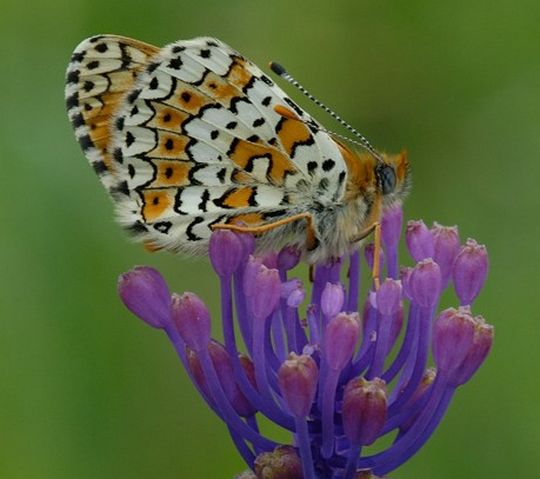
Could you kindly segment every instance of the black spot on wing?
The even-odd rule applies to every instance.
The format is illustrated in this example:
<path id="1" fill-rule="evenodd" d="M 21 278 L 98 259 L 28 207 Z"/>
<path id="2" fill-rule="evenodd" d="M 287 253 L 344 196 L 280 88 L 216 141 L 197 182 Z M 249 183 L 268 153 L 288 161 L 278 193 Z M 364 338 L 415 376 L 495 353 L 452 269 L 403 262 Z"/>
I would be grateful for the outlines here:
<path id="1" fill-rule="evenodd" d="M 133 235 L 137 235 L 145 233 L 148 231 L 147 227 L 140 221 L 136 221 L 136 222 L 130 225 L 125 228 L 127 232 Z"/>
<path id="2" fill-rule="evenodd" d="M 162 221 L 164 222 L 160 222 L 153 224 L 153 228 L 161 233 L 166 234 L 167 234 L 172 226 L 172 222 L 168 221 Z"/>
<path id="3" fill-rule="evenodd" d="M 108 169 L 106 165 L 103 161 L 96 161 L 92 163 L 92 166 L 97 175 L 100 176 L 106 172 L 108 171 Z"/>
<path id="4" fill-rule="evenodd" d="M 167 66 L 172 69 L 178 70 L 182 67 L 183 63 L 180 57 L 173 57 L 169 62 Z"/>
<path id="5" fill-rule="evenodd" d="M 333 169 L 335 165 L 335 161 L 332 159 L 327 159 L 323 161 L 322 166 L 323 171 L 327 172 Z"/>
<path id="6" fill-rule="evenodd" d="M 199 209 L 204 212 L 207 212 L 207 202 L 209 201 L 210 197 L 209 191 L 206 188 L 202 194 L 201 201 L 198 206 Z"/>
<path id="7" fill-rule="evenodd" d="M 82 114 L 78 113 L 74 117 L 73 116 L 71 121 L 74 128 L 77 128 L 85 124 L 85 122 L 84 118 Z"/>
<path id="8" fill-rule="evenodd" d="M 94 146 L 94 145 L 89 135 L 82 135 L 82 136 L 78 138 L 79 143 L 83 151 L 85 151 L 89 149 Z"/>
<path id="9" fill-rule="evenodd" d="M 123 156 L 121 148 L 116 148 L 113 153 L 113 157 L 117 163 L 121 164 L 123 163 Z"/>
<path id="10" fill-rule="evenodd" d="M 74 71 L 70 71 L 67 76 L 66 81 L 68 83 L 74 84 L 79 82 L 80 75 L 80 71 L 78 70 L 72 70 Z"/>
<path id="11" fill-rule="evenodd" d="M 73 93 L 73 94 L 66 98 L 66 106 L 68 110 L 69 110 L 78 106 L 79 105 L 79 101 L 78 92 Z"/>
<path id="12" fill-rule="evenodd" d="M 129 196 L 129 188 L 127 182 L 128 181 L 122 181 L 116 185 L 112 187 L 111 187 L 109 191 L 112 197 L 116 199 L 120 199 L 124 196 Z"/>
<path id="13" fill-rule="evenodd" d="M 187 239 L 190 241 L 198 241 L 202 239 L 202 238 L 197 235 L 192 231 L 195 226 L 205 220 L 202 217 L 198 216 L 193 219 L 193 220 L 187 228 L 186 231 Z"/>

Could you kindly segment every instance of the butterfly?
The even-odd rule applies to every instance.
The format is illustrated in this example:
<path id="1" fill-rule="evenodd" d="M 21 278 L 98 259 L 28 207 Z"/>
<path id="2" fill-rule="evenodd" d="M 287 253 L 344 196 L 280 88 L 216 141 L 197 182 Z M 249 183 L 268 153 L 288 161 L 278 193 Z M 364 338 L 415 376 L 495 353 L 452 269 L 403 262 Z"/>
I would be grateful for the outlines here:
<path id="1" fill-rule="evenodd" d="M 65 95 L 68 115 L 81 148 L 114 202 L 118 221 L 127 231 L 150 249 L 202 254 L 206 251 L 212 231 L 219 228 L 255 233 L 259 250 L 274 250 L 283 245 L 296 246 L 311 265 L 347 254 L 372 231 L 377 231 L 384 209 L 405 197 L 410 178 L 406 152 L 393 155 L 377 152 L 360 134 L 364 151 L 356 151 L 341 137 L 328 131 L 300 107 L 259 68 L 229 46 L 215 38 L 203 37 L 179 41 L 160 48 L 129 38 L 113 35 L 98 35 L 85 40 L 76 47 L 67 69 Z M 280 65 L 272 64 L 272 71 L 293 83 L 297 83 Z"/>

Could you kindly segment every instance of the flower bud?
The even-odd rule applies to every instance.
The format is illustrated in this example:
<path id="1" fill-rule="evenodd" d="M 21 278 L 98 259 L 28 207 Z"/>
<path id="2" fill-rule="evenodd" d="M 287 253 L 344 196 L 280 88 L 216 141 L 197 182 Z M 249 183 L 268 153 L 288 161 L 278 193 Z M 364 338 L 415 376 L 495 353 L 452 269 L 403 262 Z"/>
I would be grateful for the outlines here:
<path id="1" fill-rule="evenodd" d="M 461 385 L 468 381 L 481 365 L 484 361 L 489 353 L 493 342 L 494 332 L 493 326 L 487 324 L 481 316 L 474 317 L 475 324 L 474 337 L 470 348 L 467 355 L 460 366 L 454 373 L 452 378 L 452 382 L 457 385 Z"/>
<path id="2" fill-rule="evenodd" d="M 323 351 L 326 361 L 330 369 L 337 370 L 343 369 L 352 356 L 360 334 L 360 321 L 357 313 L 341 313 L 330 320 L 326 327 L 325 332 Z"/>
<path id="3" fill-rule="evenodd" d="M 212 233 L 209 243 L 209 254 L 212 265 L 217 274 L 221 277 L 227 277 L 233 274 L 239 266 L 244 254 L 244 245 L 238 234 L 232 231 L 220 229 Z"/>
<path id="4" fill-rule="evenodd" d="M 344 391 L 342 411 L 343 428 L 346 436 L 353 445 L 370 445 L 376 440 L 383 427 L 386 420 L 387 410 L 386 385 L 384 381 L 378 378 L 368 381 L 361 377 L 350 380 Z"/>
<path id="5" fill-rule="evenodd" d="M 165 281 L 158 271 L 152 268 L 143 266 L 139 266 L 121 275 L 118 281 L 118 292 L 121 299 L 127 308 L 133 313 L 149 325 L 155 328 L 163 328 L 168 324 L 170 317 L 170 307 L 171 299 L 169 290 Z"/>
<path id="6" fill-rule="evenodd" d="M 401 232 L 403 217 L 403 211 L 400 203 L 397 203 L 386 209 L 382 218 L 381 227 L 381 231 L 382 241 L 386 248 L 395 248 L 398 246 Z"/>
<path id="7" fill-rule="evenodd" d="M 301 305 L 305 298 L 305 291 L 302 285 L 301 285 L 294 289 L 293 289 L 287 298 L 287 306 L 291 308 L 297 308 Z"/>
<path id="8" fill-rule="evenodd" d="M 435 222 L 431 230 L 434 242 L 434 253 L 433 260 L 439 265 L 441 272 L 441 288 L 445 289 L 452 275 L 452 267 L 460 247 L 460 241 L 457 226 L 447 227 L 441 225 Z"/>
<path id="9" fill-rule="evenodd" d="M 411 274 L 409 281 L 409 290 L 413 301 L 423 307 L 431 307 L 435 305 L 438 299 L 440 291 L 441 280 L 440 267 L 430 258 L 418 262 Z"/>
<path id="10" fill-rule="evenodd" d="M 302 284 L 301 280 L 297 278 L 294 278 L 282 283 L 281 284 L 281 291 L 280 295 L 282 299 L 287 299 L 292 292 L 296 289 L 302 287 Z"/>
<path id="11" fill-rule="evenodd" d="M 300 418 L 308 416 L 315 396 L 318 380 L 318 369 L 314 360 L 309 355 L 298 355 L 293 352 L 286 361 L 284 361 L 278 371 L 278 381 L 282 396 L 292 414 Z"/>
<path id="12" fill-rule="evenodd" d="M 473 341 L 475 327 L 473 319 L 466 308 L 461 308 L 458 310 L 450 308 L 442 312 L 435 321 L 433 332 L 433 356 L 439 372 L 450 373 L 461 365 L 468 353 Z"/>
<path id="13" fill-rule="evenodd" d="M 411 220 L 407 223 L 406 236 L 406 241 L 407 247 L 412 258 L 417 262 L 418 262 L 427 258 L 432 258 L 434 254 L 434 241 L 430 231 L 422 220 L 416 221 Z"/>
<path id="14" fill-rule="evenodd" d="M 483 285 L 487 275 L 489 264 L 486 246 L 480 245 L 473 239 L 469 239 L 461 249 L 455 260 L 453 268 L 453 278 L 456 293 L 462 305 L 468 305 L 472 303 L 479 293 Z"/>
<path id="15" fill-rule="evenodd" d="M 286 246 L 278 253 L 277 262 L 277 267 L 281 270 L 287 271 L 293 269 L 298 263 L 300 259 L 300 253 L 296 247 L 292 246 Z"/>
<path id="16" fill-rule="evenodd" d="M 327 282 L 321 296 L 320 304 L 322 313 L 327 317 L 333 317 L 339 313 L 342 309 L 344 302 L 345 297 L 343 288 L 340 283 L 333 283 Z"/>
<path id="17" fill-rule="evenodd" d="M 256 457 L 254 468 L 256 473 L 256 477 L 262 479 L 304 479 L 301 460 L 296 451 L 292 446 L 278 446 L 274 451 L 261 453 Z"/>
<path id="18" fill-rule="evenodd" d="M 179 333 L 183 340 L 190 349 L 198 352 L 207 347 L 210 341 L 210 335 L 211 325 L 209 312 L 205 305 L 199 297 L 193 293 L 187 292 L 182 295 L 173 294 L 172 299 L 171 311 L 173 321 Z"/>
<path id="19" fill-rule="evenodd" d="M 399 309 L 402 291 L 401 281 L 387 278 L 382 283 L 376 293 L 377 308 L 380 314 L 387 316 L 394 315 Z"/>
<path id="20" fill-rule="evenodd" d="M 261 266 L 254 280 L 254 289 L 253 294 L 250 299 L 251 308 L 254 316 L 259 319 L 263 320 L 269 317 L 279 303 L 281 291 L 281 284 L 278 270 L 274 269 L 269 269 L 265 266 Z"/>

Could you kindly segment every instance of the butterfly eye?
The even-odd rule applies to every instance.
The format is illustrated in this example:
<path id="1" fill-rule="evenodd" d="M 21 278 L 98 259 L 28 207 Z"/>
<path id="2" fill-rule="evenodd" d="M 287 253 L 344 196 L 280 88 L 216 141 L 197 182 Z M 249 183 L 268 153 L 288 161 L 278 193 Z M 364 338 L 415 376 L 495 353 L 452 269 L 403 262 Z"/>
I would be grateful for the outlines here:
<path id="1" fill-rule="evenodd" d="M 389 194 L 393 192 L 396 186 L 396 177 L 395 172 L 393 167 L 384 164 L 377 167 L 377 174 L 379 182 L 383 195 Z"/>

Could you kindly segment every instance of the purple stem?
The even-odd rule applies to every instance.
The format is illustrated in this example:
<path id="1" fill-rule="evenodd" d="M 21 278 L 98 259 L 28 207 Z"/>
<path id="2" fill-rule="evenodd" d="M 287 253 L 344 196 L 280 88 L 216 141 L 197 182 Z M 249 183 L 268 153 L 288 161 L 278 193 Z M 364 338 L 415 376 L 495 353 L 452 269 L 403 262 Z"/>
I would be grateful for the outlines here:
<path id="1" fill-rule="evenodd" d="M 296 307 L 294 310 L 294 318 L 296 333 L 296 347 L 299 354 L 308 343 L 307 335 L 301 323 L 299 316 L 298 310 Z"/>
<path id="2" fill-rule="evenodd" d="M 252 326 L 248 316 L 247 310 L 246 299 L 243 290 L 244 267 L 240 266 L 234 274 L 234 288 L 235 300 L 237 315 L 237 319 L 243 340 L 250 355 L 252 352 Z"/>
<path id="3" fill-rule="evenodd" d="M 393 469 L 402 463 L 416 452 L 419 447 L 419 443 L 424 443 L 440 421 L 448 404 L 444 406 L 444 402 L 450 402 L 446 397 L 446 392 L 448 389 L 446 382 L 437 377 L 434 383 L 434 391 L 425 407 L 409 430 L 398 441 L 385 451 L 368 457 L 361 458 L 358 463 L 359 468 L 374 469 L 377 475 L 381 475 Z M 440 405 L 444 407 L 439 409 Z"/>
<path id="4" fill-rule="evenodd" d="M 389 348 L 391 327 L 393 319 L 392 315 L 379 315 L 377 323 L 377 336 L 375 344 L 375 351 L 370 368 L 365 377 L 370 380 L 381 375 L 384 367 L 385 358 Z"/>
<path id="5" fill-rule="evenodd" d="M 277 308 L 273 313 L 270 320 L 271 322 L 271 328 L 272 332 L 273 342 L 275 349 L 276 356 L 281 363 L 286 357 L 285 344 L 285 339 L 280 311 Z"/>
<path id="6" fill-rule="evenodd" d="M 238 434 L 242 436 L 256 447 L 260 448 L 266 451 L 273 450 L 278 444 L 268 439 L 254 431 L 244 422 L 240 418 L 229 402 L 220 382 L 210 357 L 208 349 L 204 349 L 200 351 L 199 357 L 202 369 L 213 398 L 222 415 L 223 419 L 227 424 L 231 428 Z"/>
<path id="7" fill-rule="evenodd" d="M 384 426 L 380 434 L 381 436 L 399 427 L 405 422 L 416 416 L 425 406 L 433 392 L 433 383 L 426 392 L 419 398 L 402 411 L 398 412 L 393 415 L 388 417 Z"/>
<path id="8" fill-rule="evenodd" d="M 377 470 L 377 474 L 385 474 L 395 469 L 415 455 L 431 436 L 441 421 L 448 408 L 456 390 L 457 389 L 451 386 L 447 386 L 432 417 L 428 425 L 424 430 L 399 458 L 394 461 L 390 461 Z"/>
<path id="9" fill-rule="evenodd" d="M 419 307 L 418 316 L 419 314 L 419 337 L 416 357 L 413 370 L 410 379 L 402 391 L 393 402 L 389 405 L 388 412 L 389 416 L 391 416 L 400 410 L 407 403 L 414 393 L 419 385 L 424 373 L 429 351 L 429 343 L 432 318 L 434 312 L 434 308 Z"/>
<path id="10" fill-rule="evenodd" d="M 307 422 L 307 418 L 295 417 L 296 431 L 296 435 L 300 452 L 300 457 L 301 457 L 304 479 L 317 479 L 315 473 L 313 459 L 311 449 L 310 439 Z"/>
<path id="11" fill-rule="evenodd" d="M 350 449 L 348 455 L 347 463 L 344 475 L 343 474 L 343 479 L 353 479 L 357 469 L 358 458 L 361 452 L 361 445 L 353 445 Z"/>
<path id="12" fill-rule="evenodd" d="M 448 386 L 445 381 L 440 381 L 426 407 L 418 417 L 413 426 L 392 446 L 386 451 L 375 461 L 374 467 L 376 475 L 384 475 L 398 467 L 412 457 L 430 437 L 442 419 L 449 405 L 455 391 L 455 388 Z"/>
<path id="13" fill-rule="evenodd" d="M 224 420 L 222 415 L 212 398 L 208 397 L 194 378 L 191 372 L 185 353 L 185 344 L 176 329 L 171 326 L 166 326 L 165 331 L 183 365 L 184 369 L 187 373 L 193 385 L 211 409 L 220 419 Z"/>
<path id="14" fill-rule="evenodd" d="M 228 427 L 229 433 L 235 446 L 246 463 L 250 468 L 253 468 L 255 460 L 255 456 L 253 452 L 240 435 L 235 432 L 231 427 Z"/>
<path id="15" fill-rule="evenodd" d="M 326 373 L 320 386 L 323 390 L 322 397 L 322 408 L 321 412 L 322 420 L 322 440 L 321 455 L 326 459 L 332 456 L 334 448 L 334 439 L 335 435 L 334 426 L 334 414 L 336 390 L 340 374 L 340 370 L 334 370 L 326 367 Z"/>
<path id="16" fill-rule="evenodd" d="M 310 339 L 311 344 L 320 344 L 321 339 L 319 321 L 319 317 L 318 306 L 312 304 L 307 307 L 307 318 L 309 327 Z"/>
<path id="17" fill-rule="evenodd" d="M 418 321 L 417 308 L 415 305 L 411 305 L 409 312 L 406 332 L 400 349 L 396 357 L 393 362 L 387 370 L 382 376 L 382 378 L 387 384 L 391 382 L 402 368 L 403 366 L 410 356 L 412 348 L 418 329 Z"/>
<path id="18" fill-rule="evenodd" d="M 325 285 L 328 280 L 328 270 L 325 265 L 320 265 L 316 267 L 315 266 L 314 279 L 312 291 L 311 303 L 320 306 L 320 301 L 321 295 Z"/>
<path id="19" fill-rule="evenodd" d="M 286 307 L 285 316 L 286 333 L 287 337 L 288 353 L 293 352 L 299 353 L 298 347 L 297 332 L 297 328 L 296 324 L 297 320 L 296 313 L 296 308 Z"/>
<path id="20" fill-rule="evenodd" d="M 350 312 L 358 311 L 358 302 L 360 282 L 360 260 L 359 251 L 357 250 L 350 255 L 349 272 L 349 283 L 347 305 L 347 311 Z"/>
<path id="21" fill-rule="evenodd" d="M 265 411 L 267 410 L 276 415 L 282 416 L 286 413 L 275 403 L 274 398 L 268 377 L 267 365 L 268 353 L 269 349 L 273 355 L 273 353 L 269 338 L 270 329 L 269 325 L 270 317 L 265 320 L 259 318 L 255 318 L 253 329 L 253 361 L 255 369 L 255 376 L 258 390 L 260 394 Z M 277 380 L 273 377 L 275 383 L 273 388 L 277 388 Z"/>
<path id="22" fill-rule="evenodd" d="M 386 248 L 385 252 L 385 256 L 387 265 L 387 276 L 393 279 L 399 279 L 399 273 L 398 254 L 397 247 L 389 247 L 391 248 Z"/>

